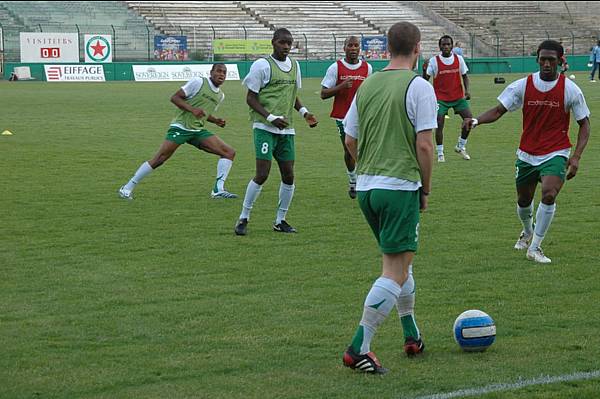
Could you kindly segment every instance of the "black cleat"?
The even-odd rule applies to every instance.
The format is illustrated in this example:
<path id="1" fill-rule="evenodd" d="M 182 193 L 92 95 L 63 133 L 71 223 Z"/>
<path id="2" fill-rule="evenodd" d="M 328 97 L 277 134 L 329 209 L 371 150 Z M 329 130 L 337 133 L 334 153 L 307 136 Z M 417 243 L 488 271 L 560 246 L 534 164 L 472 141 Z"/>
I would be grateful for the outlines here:
<path id="1" fill-rule="evenodd" d="M 416 341 L 413 337 L 409 337 L 405 339 L 404 348 L 404 352 L 405 352 L 407 356 L 411 357 L 415 356 L 424 352 L 425 347 L 424 343 L 421 338 L 417 340 Z"/>
<path id="2" fill-rule="evenodd" d="M 384 374 L 390 371 L 386 368 L 382 367 L 379 361 L 373 352 L 362 355 L 357 354 L 353 351 L 352 347 L 348 347 L 347 351 L 344 353 L 343 360 L 343 364 L 347 367 L 363 372 L 371 374 Z"/>
<path id="3" fill-rule="evenodd" d="M 278 224 L 274 224 L 273 226 L 273 230 L 277 232 L 288 233 L 296 233 L 297 231 L 296 229 L 291 226 L 284 220 L 283 220 Z"/>
<path id="4" fill-rule="evenodd" d="M 235 226 L 235 234 L 238 235 L 246 235 L 247 233 L 247 229 L 248 219 L 244 218 L 243 219 L 239 219 Z"/>

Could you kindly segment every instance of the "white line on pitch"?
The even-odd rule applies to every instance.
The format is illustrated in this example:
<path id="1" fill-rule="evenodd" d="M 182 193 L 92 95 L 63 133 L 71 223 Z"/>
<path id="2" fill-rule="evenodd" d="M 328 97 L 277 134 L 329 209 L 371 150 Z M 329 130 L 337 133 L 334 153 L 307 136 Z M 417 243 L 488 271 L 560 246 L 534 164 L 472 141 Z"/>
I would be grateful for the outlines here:
<path id="1" fill-rule="evenodd" d="M 479 388 L 471 388 L 458 390 L 453 392 L 433 394 L 433 395 L 420 396 L 414 399 L 447 399 L 472 396 L 504 391 L 520 389 L 525 387 L 571 381 L 579 381 L 600 378 L 600 370 L 596 370 L 589 372 L 579 372 L 567 375 L 553 376 L 542 376 L 527 380 L 523 380 L 513 383 L 506 383 L 494 384 Z"/>

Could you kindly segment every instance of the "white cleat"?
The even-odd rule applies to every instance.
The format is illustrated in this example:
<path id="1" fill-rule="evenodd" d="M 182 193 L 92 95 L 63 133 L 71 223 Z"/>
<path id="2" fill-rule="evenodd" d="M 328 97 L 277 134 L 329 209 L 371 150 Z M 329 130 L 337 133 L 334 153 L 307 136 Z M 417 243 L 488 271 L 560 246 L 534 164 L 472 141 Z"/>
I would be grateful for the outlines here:
<path id="1" fill-rule="evenodd" d="M 534 249 L 529 248 L 526 255 L 527 259 L 532 260 L 539 263 L 546 264 L 547 264 L 551 263 L 551 259 L 545 256 L 541 248 L 542 247 L 538 247 Z"/>
<path id="2" fill-rule="evenodd" d="M 133 194 L 131 190 L 126 190 L 124 187 L 126 186 L 122 186 L 119 190 L 118 193 L 120 197 L 120 198 L 128 200 L 133 200 Z"/>
<path id="3" fill-rule="evenodd" d="M 444 163 L 445 161 L 445 157 L 443 153 L 437 155 L 437 162 L 440 163 Z"/>
<path id="4" fill-rule="evenodd" d="M 211 192 L 211 197 L 214 199 L 233 199 L 238 198 L 238 195 L 234 194 L 224 190 L 225 191 L 215 192 Z"/>
<path id="5" fill-rule="evenodd" d="M 528 248 L 534 234 L 528 235 L 527 236 L 523 230 L 514 246 L 514 249 L 519 250 L 523 250 Z"/>
<path id="6" fill-rule="evenodd" d="M 469 160 L 471 159 L 467 152 L 465 148 L 461 148 L 457 146 L 454 149 L 456 153 L 457 153 L 462 156 L 464 160 Z"/>

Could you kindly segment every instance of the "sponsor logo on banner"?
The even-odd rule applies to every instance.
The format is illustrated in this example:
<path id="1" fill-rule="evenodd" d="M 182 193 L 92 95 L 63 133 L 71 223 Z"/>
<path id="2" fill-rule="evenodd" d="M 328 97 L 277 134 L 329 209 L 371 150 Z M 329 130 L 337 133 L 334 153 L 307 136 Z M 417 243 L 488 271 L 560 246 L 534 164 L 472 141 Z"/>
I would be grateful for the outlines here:
<path id="1" fill-rule="evenodd" d="M 85 63 L 105 63 L 112 62 L 112 44 L 111 35 L 89 35 L 87 34 L 84 36 L 85 40 Z"/>
<path id="2" fill-rule="evenodd" d="M 211 64 L 195 64 L 191 65 L 132 65 L 135 81 L 187 81 L 193 78 L 201 78 L 210 76 Z M 240 80 L 239 72 L 236 64 L 226 64 L 227 70 L 227 80 Z"/>
<path id="3" fill-rule="evenodd" d="M 20 46 L 21 62 L 25 63 L 30 62 L 37 62 L 74 63 L 79 62 L 78 33 L 56 33 L 34 32 L 20 32 Z"/>
<path id="4" fill-rule="evenodd" d="M 44 65 L 47 82 L 104 82 L 105 80 L 104 70 L 102 65 Z"/>

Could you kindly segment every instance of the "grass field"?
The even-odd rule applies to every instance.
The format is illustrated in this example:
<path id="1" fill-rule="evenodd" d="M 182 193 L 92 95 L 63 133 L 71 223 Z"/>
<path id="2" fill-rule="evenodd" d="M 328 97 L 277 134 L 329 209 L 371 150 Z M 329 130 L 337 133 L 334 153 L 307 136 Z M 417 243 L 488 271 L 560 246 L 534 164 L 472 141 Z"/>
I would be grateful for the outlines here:
<path id="1" fill-rule="evenodd" d="M 296 194 L 287 218 L 300 232 L 294 236 L 272 233 L 280 178 L 275 167 L 254 209 L 247 237 L 234 237 L 233 230 L 242 202 L 210 200 L 217 158 L 187 146 L 137 187 L 132 203 L 119 199 L 116 193 L 140 164 L 154 154 L 175 111 L 168 98 L 180 87 L 178 83 L 49 84 L 0 82 L 0 130 L 10 129 L 14 136 L 0 136 L 0 398 L 410 398 L 581 372 L 600 370 L 600 292 L 598 236 L 600 215 L 600 144 L 593 131 L 577 177 L 566 184 L 558 199 L 556 216 L 543 246 L 553 264 L 534 264 L 512 249 L 521 229 L 515 213 L 514 163 L 521 122 L 520 111 L 474 131 L 467 145 L 473 160 L 465 162 L 452 152 L 459 130 L 459 117 L 446 121 L 446 164 L 435 164 L 430 209 L 421 217 L 421 245 L 414 264 L 417 289 L 416 316 L 428 348 L 424 357 L 409 360 L 402 353 L 402 336 L 397 315 L 392 313 L 375 338 L 372 348 L 391 373 L 383 377 L 361 375 L 343 367 L 340 359 L 361 316 L 363 299 L 380 270 L 380 253 L 356 202 L 348 198 L 340 142 L 329 113 L 330 103 L 319 100 L 319 79 L 306 79 L 300 96 L 321 122 L 315 130 L 300 123 L 297 133 Z M 244 92 L 238 81 L 225 83 L 226 101 L 219 114 L 229 121 L 226 129 L 213 129 L 238 150 L 226 188 L 242 196 L 254 170 L 254 156 Z M 455 316 L 470 308 L 485 310 L 497 321 L 497 340 L 486 353 L 462 354 L 451 336 Z M 484 398 L 597 398 L 600 394 L 600 378 L 530 386 L 478 396 Z M 476 115 L 494 105 L 503 85 L 492 85 L 493 76 L 475 75 L 472 79 L 473 110 Z M 583 73 L 577 76 L 593 115 L 600 113 L 600 87 L 588 82 Z"/>

